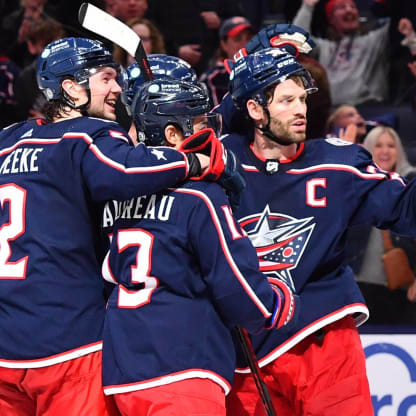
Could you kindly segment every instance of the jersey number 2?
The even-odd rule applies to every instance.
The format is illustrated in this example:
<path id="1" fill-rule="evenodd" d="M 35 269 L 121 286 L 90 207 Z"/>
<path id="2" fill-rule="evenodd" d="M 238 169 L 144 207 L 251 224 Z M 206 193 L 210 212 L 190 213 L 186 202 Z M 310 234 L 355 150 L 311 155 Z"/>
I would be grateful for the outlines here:
<path id="1" fill-rule="evenodd" d="M 26 191 L 14 184 L 7 184 L 0 186 L 0 201 L 3 213 L 7 204 L 8 208 L 8 223 L 3 223 L 0 227 L 0 279 L 25 279 L 28 255 L 14 262 L 9 261 L 12 252 L 10 242 L 15 240 L 25 232 Z"/>

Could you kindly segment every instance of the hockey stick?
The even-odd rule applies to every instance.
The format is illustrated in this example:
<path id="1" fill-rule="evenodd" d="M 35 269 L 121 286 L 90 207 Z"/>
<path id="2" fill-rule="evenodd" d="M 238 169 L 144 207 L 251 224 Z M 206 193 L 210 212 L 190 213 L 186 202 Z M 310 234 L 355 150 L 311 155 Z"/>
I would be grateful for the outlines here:
<path id="1" fill-rule="evenodd" d="M 237 334 L 245 357 L 247 360 L 254 380 L 267 416 L 277 416 L 273 405 L 270 396 L 269 392 L 265 383 L 262 378 L 260 373 L 260 369 L 258 363 L 251 341 L 247 333 L 244 329 L 240 327 L 236 327 Z"/>
<path id="2" fill-rule="evenodd" d="M 109 14 L 97 7 L 89 3 L 82 3 L 79 10 L 78 17 L 79 22 L 83 27 L 100 36 L 111 41 L 127 51 L 130 55 L 134 57 L 138 64 L 143 76 L 146 81 L 153 80 L 154 77 L 151 71 L 141 39 L 132 29 L 118 19 Z"/>

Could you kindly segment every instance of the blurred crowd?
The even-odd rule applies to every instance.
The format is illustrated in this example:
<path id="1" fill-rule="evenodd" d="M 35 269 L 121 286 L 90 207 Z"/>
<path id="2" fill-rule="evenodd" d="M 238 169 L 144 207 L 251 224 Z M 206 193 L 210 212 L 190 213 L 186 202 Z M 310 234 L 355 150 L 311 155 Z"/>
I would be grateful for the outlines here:
<path id="1" fill-rule="evenodd" d="M 354 106 L 366 118 L 369 109 L 377 108 L 366 126 L 371 128 L 380 118 L 396 128 L 398 122 L 389 107 L 406 103 L 412 106 L 416 93 L 416 36 L 414 28 L 416 24 L 416 2 L 409 0 L 394 1 L 388 0 L 265 0 L 254 2 L 247 0 L 209 0 L 197 2 L 190 0 L 94 0 L 90 2 L 124 22 L 140 35 L 147 53 L 165 53 L 183 58 L 194 68 L 208 89 L 213 106 L 217 105 L 228 89 L 228 76 L 223 59 L 231 58 L 241 48 L 263 27 L 273 23 L 293 23 L 309 31 L 318 46 L 307 56 L 301 57 L 302 64 L 308 68 L 318 83 L 320 93 L 311 99 L 309 139 L 339 132 L 332 128 L 327 130 L 331 112 L 342 105 Z M 3 127 L 15 121 L 39 115 L 42 103 L 37 90 L 35 72 L 37 57 L 46 44 L 64 36 L 98 37 L 83 29 L 78 22 L 78 10 L 83 1 L 41 0 L 23 0 L 12 2 L 1 0 L 0 5 L 1 26 L 0 49 L 0 103 L 2 111 L 0 126 Z M 126 67 L 134 60 L 125 51 L 101 38 L 110 47 L 119 63 Z"/>

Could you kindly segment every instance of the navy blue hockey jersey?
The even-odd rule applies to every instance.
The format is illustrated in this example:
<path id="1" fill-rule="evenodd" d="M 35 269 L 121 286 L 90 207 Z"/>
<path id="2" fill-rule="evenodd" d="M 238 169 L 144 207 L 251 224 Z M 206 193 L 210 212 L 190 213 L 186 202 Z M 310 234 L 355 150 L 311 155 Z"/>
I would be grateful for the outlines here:
<path id="1" fill-rule="evenodd" d="M 168 148 L 152 149 L 141 145 L 135 148 L 129 144 L 128 134 L 115 123 L 97 119 L 81 117 L 46 125 L 34 120 L 13 125 L 0 132 L 0 366 L 23 368 L 44 366 L 76 357 L 101 348 L 101 338 L 106 302 L 101 272 L 98 235 L 101 217 L 97 202 L 115 198 L 127 198 L 137 194 L 147 194 L 178 183 L 186 176 L 188 167 L 184 155 Z"/>
<path id="2" fill-rule="evenodd" d="M 235 352 L 230 329 L 237 325 L 242 325 L 252 332 L 261 331 L 270 315 L 274 304 L 274 294 L 265 277 L 258 269 L 258 260 L 255 250 L 234 219 L 224 191 L 215 183 L 187 182 L 183 187 L 162 193 L 121 202 L 110 202 L 104 209 L 103 228 L 114 227 L 110 252 L 103 265 L 103 274 L 107 280 L 119 283 L 110 296 L 104 330 L 103 365 L 103 384 L 106 395 L 150 388 L 189 378 L 208 378 L 219 384 L 228 393 L 235 369 Z"/>
<path id="3" fill-rule="evenodd" d="M 349 314 L 353 315 L 358 325 L 367 319 L 368 311 L 350 268 L 344 261 L 346 230 L 350 224 L 371 223 L 380 228 L 391 228 L 398 233 L 416 235 L 416 181 L 406 186 L 398 174 L 381 171 L 373 164 L 370 154 L 363 148 L 338 139 L 319 139 L 303 142 L 299 147 L 295 157 L 289 160 L 264 160 L 253 153 L 249 137 L 233 134 L 224 137 L 223 143 L 236 154 L 242 165 L 242 172 L 247 184 L 240 207 L 235 214 L 256 248 L 262 272 L 283 278 L 294 288 L 301 300 L 300 316 L 296 326 L 254 336 L 253 340 L 261 365 L 269 363 L 306 337 L 320 328 Z M 246 367 L 245 361 L 240 359 L 238 367 Z"/>

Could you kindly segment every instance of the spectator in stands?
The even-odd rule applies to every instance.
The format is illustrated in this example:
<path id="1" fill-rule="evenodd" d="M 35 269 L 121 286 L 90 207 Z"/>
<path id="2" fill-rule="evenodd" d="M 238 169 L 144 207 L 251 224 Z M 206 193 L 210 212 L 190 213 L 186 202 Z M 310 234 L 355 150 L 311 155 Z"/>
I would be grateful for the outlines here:
<path id="1" fill-rule="evenodd" d="M 152 0 L 149 4 L 148 12 L 146 16 L 157 26 L 162 33 L 166 43 L 167 54 L 177 56 L 187 61 L 196 71 L 200 75 L 207 69 L 209 61 L 214 55 L 219 43 L 218 34 L 218 30 L 223 19 L 238 15 L 243 15 L 241 8 L 237 0 L 222 0 L 221 2 L 212 0 L 201 2 L 190 0 Z"/>
<path id="2" fill-rule="evenodd" d="M 347 262 L 353 268 L 359 285 L 370 311 L 369 324 L 416 324 L 416 283 L 414 282 L 409 286 L 390 291 L 387 287 L 386 273 L 383 267 L 382 257 L 385 250 L 382 231 L 370 225 L 359 225 L 349 229 L 348 233 L 347 256 Z M 385 126 L 377 126 L 369 132 L 364 141 L 363 146 L 372 153 L 374 161 L 383 170 L 399 173 L 403 177 L 412 178 L 416 176 L 416 168 L 409 164 L 400 139 L 395 130 Z M 386 236 L 390 238 L 393 246 L 404 248 L 412 269 L 416 272 L 416 243 L 414 239 L 387 232 Z"/>
<path id="3" fill-rule="evenodd" d="M 412 76 L 406 69 L 408 63 L 412 58 L 412 54 L 408 47 L 402 43 L 404 33 L 401 31 L 400 24 L 401 19 L 406 18 L 414 27 L 416 24 L 416 2 L 413 0 L 372 0 L 367 3 L 371 6 L 371 13 L 378 17 L 388 17 L 391 19 L 389 35 L 390 39 L 389 57 L 390 69 L 389 81 L 391 101 L 396 105 L 404 102 L 408 102 L 412 100 L 414 96 L 414 90 L 409 92 L 409 86 L 414 80 Z"/>
<path id="4" fill-rule="evenodd" d="M 367 133 L 366 121 L 364 119 L 357 109 L 357 108 L 351 105 L 341 105 L 332 112 L 327 121 L 327 137 L 338 137 L 353 143 L 362 143 Z"/>
<path id="5" fill-rule="evenodd" d="M 6 54 L 6 49 L 4 38 L 0 37 L 0 129 L 1 129 L 18 120 L 16 113 L 16 106 L 17 102 L 15 94 L 15 89 L 16 79 L 21 70 Z"/>
<path id="6" fill-rule="evenodd" d="M 224 59 L 232 59 L 234 55 L 239 49 L 243 48 L 252 37 L 254 33 L 253 27 L 248 19 L 240 16 L 234 16 L 223 21 L 219 30 L 220 46 L 217 51 L 214 64 L 205 72 L 201 75 L 200 79 L 207 87 L 210 99 L 211 105 L 214 106 L 218 105 L 222 98 L 228 90 L 229 76 L 224 64 Z"/>
<path id="7" fill-rule="evenodd" d="M 143 18 L 145 15 L 148 8 L 148 4 L 147 0 L 114 0 L 110 5 L 112 13 L 116 17 L 125 23 L 132 19 L 137 18 Z"/>
<path id="8" fill-rule="evenodd" d="M 398 117 L 396 113 L 392 112 L 383 112 L 375 114 L 368 118 L 365 118 L 357 107 L 345 104 L 338 107 L 332 112 L 327 121 L 327 137 L 338 137 L 351 142 L 361 144 L 369 131 L 376 126 L 381 125 L 397 128 L 398 124 Z"/>
<path id="9" fill-rule="evenodd" d="M 141 38 L 146 54 L 159 53 L 166 53 L 163 36 L 156 26 L 149 20 L 145 18 L 135 18 L 128 21 L 127 25 L 133 29 Z M 123 49 L 117 45 L 114 45 L 113 52 L 114 59 L 126 69 L 134 60 L 134 58 Z"/>
<path id="10" fill-rule="evenodd" d="M 53 41 L 61 38 L 66 35 L 61 24 L 54 19 L 46 18 L 41 18 L 34 22 L 29 31 L 27 39 L 27 46 L 29 51 L 33 57 L 33 62 L 23 68 L 16 81 L 16 95 L 17 103 L 16 110 L 17 119 L 21 120 L 28 118 L 41 116 L 40 111 L 46 101 L 43 95 L 39 90 L 37 83 L 36 76 L 37 58 L 40 54 L 46 45 Z"/>
<path id="11" fill-rule="evenodd" d="M 315 37 L 317 58 L 327 71 L 333 105 L 348 103 L 355 105 L 366 103 L 383 102 L 388 98 L 388 52 L 387 54 L 389 22 L 385 21 L 382 25 L 366 32 L 360 24 L 360 15 L 354 0 L 329 0 L 325 6 L 325 12 L 329 24 L 328 31 L 328 38 Z M 303 0 L 293 23 L 310 31 L 313 10 L 319 0 Z"/>
<path id="12" fill-rule="evenodd" d="M 114 16 L 115 12 L 115 6 L 116 0 L 104 0 L 104 7 L 103 7 L 106 12 Z"/>
<path id="13" fill-rule="evenodd" d="M 402 45 L 408 47 L 409 51 L 411 55 L 411 62 L 407 63 L 411 73 L 416 77 L 416 33 L 412 24 L 411 20 L 406 18 L 402 18 L 399 22 L 398 29 L 404 38 L 401 42 Z"/>
<path id="14" fill-rule="evenodd" d="M 28 52 L 26 41 L 33 22 L 42 17 L 45 17 L 44 12 L 44 7 L 48 0 L 21 0 L 19 8 L 8 15 L 2 17 L 1 24 L 4 39 L 8 48 L 6 53 L 18 66 L 23 67 L 31 62 L 33 58 L 29 51 Z"/>

